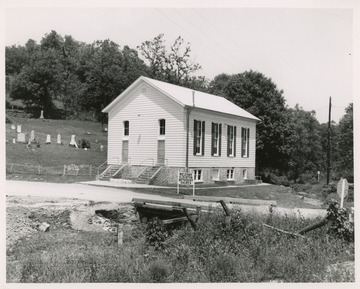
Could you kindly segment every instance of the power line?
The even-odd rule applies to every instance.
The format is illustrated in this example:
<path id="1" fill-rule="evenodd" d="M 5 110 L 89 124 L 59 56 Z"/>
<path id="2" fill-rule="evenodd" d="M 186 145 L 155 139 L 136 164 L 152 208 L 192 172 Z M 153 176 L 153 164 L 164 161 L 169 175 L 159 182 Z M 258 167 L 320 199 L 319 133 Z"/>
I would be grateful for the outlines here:
<path id="1" fill-rule="evenodd" d="M 159 12 L 162 16 L 166 18 L 178 27 L 183 31 L 192 35 L 192 36 L 197 39 L 198 42 L 199 42 L 205 47 L 208 49 L 213 51 L 219 57 L 230 64 L 233 64 L 229 60 L 225 58 L 215 50 L 211 47 L 208 46 L 200 40 L 198 39 L 197 38 L 197 36 L 192 33 L 188 31 L 187 31 L 175 21 L 162 12 L 159 8 L 154 9 Z M 176 11 L 175 9 L 174 11 Z"/>

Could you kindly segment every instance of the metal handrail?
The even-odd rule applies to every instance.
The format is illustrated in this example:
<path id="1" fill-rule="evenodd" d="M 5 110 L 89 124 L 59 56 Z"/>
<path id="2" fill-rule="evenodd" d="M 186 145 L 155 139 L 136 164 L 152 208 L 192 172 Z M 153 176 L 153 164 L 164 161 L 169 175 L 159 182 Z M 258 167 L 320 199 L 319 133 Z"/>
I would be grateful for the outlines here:
<path id="1" fill-rule="evenodd" d="M 151 160 L 151 166 L 154 166 L 154 159 L 152 158 L 146 158 L 148 159 L 144 159 L 144 160 L 140 162 L 139 166 L 140 166 L 144 163 L 149 160 Z"/>
<path id="2" fill-rule="evenodd" d="M 100 168 L 104 166 L 106 163 L 107 165 L 107 159 L 106 161 L 99 166 L 98 165 L 97 172 L 97 177 L 96 175 L 97 179 L 100 175 Z"/>

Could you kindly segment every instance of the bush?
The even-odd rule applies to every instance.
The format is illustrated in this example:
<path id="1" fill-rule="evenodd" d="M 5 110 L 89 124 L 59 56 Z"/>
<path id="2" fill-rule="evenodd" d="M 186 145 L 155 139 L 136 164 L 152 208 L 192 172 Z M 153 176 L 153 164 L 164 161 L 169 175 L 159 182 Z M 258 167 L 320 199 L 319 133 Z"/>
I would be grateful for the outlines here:
<path id="1" fill-rule="evenodd" d="M 290 184 L 286 176 L 277 176 L 276 174 L 272 173 L 270 173 L 268 177 L 270 183 L 273 184 L 278 185 L 289 186 Z"/>
<path id="2" fill-rule="evenodd" d="M 329 194 L 334 193 L 338 192 L 337 191 L 337 187 L 336 184 L 332 183 L 328 184 L 330 185 L 325 184 L 323 187 L 322 191 L 322 195 L 326 198 Z"/>
<path id="3" fill-rule="evenodd" d="M 149 265 L 148 270 L 151 282 L 162 283 L 164 283 L 169 276 L 169 268 L 170 266 L 163 260 L 157 260 L 155 261 L 154 261 Z"/>
<path id="4" fill-rule="evenodd" d="M 169 235 L 164 225 L 163 226 L 158 218 L 154 218 L 148 222 L 146 230 L 145 240 L 148 245 L 153 246 L 156 250 L 161 249 L 165 249 L 165 242 Z"/>
<path id="5" fill-rule="evenodd" d="M 79 148 L 85 148 L 90 149 L 90 141 L 87 139 L 81 139 L 79 142 Z"/>
<path id="6" fill-rule="evenodd" d="M 311 173 L 303 173 L 305 174 L 301 174 L 299 177 L 299 181 L 298 182 L 302 184 L 309 183 L 310 183 L 310 182 L 313 178 L 313 174 Z"/>
<path id="7" fill-rule="evenodd" d="M 354 242 L 354 224 L 349 222 L 349 218 L 348 217 L 345 209 L 344 208 L 340 208 L 338 202 L 334 202 L 329 205 L 329 207 L 327 210 L 327 218 L 331 221 L 330 226 L 328 230 L 328 233 L 333 234 L 337 237 L 338 237 L 348 242 Z"/>

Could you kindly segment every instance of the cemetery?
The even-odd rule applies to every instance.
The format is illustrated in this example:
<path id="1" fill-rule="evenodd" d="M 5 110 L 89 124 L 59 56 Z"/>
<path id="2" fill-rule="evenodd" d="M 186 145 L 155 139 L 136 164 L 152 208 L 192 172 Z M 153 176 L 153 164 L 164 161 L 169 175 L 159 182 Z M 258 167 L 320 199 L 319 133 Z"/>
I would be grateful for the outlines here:
<path id="1" fill-rule="evenodd" d="M 37 119 L 33 119 L 17 117 L 11 117 L 11 123 L 6 124 L 6 162 L 7 176 L 11 178 L 11 174 L 18 174 L 26 178 L 26 174 L 33 175 L 51 175 L 55 176 L 78 175 L 82 175 L 90 180 L 95 178 L 96 170 L 98 166 L 106 160 L 107 133 L 103 131 L 101 125 L 96 122 L 86 122 L 67 120 L 49 120 L 41 118 Z"/>

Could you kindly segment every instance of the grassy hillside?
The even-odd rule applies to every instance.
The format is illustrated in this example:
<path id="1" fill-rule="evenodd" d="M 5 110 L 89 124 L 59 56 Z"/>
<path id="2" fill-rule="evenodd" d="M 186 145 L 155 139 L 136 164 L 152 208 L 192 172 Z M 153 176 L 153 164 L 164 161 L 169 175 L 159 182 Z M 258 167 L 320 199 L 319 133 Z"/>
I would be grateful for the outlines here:
<path id="1" fill-rule="evenodd" d="M 9 117 L 10 121 L 15 125 L 21 124 L 21 130 L 25 135 L 27 141 L 33 129 L 35 133 L 35 139 L 41 143 L 39 148 L 33 143 L 30 148 L 26 148 L 26 144 L 18 143 L 13 144 L 13 138 L 16 138 L 17 132 L 11 128 L 11 123 L 6 123 L 6 164 L 12 163 L 19 164 L 49 167 L 68 165 L 72 164 L 81 165 L 93 165 L 98 166 L 106 160 L 107 148 L 107 133 L 103 132 L 100 122 L 93 122 L 70 120 L 49 120 L 33 119 L 14 117 Z M 69 145 L 72 134 L 76 135 L 76 141 L 83 139 L 89 140 L 90 144 L 90 150 L 77 149 Z M 47 134 L 51 134 L 51 144 L 45 144 Z M 57 134 L 60 133 L 63 145 L 57 144 Z M 101 143 L 104 147 L 103 151 L 99 151 Z"/>

